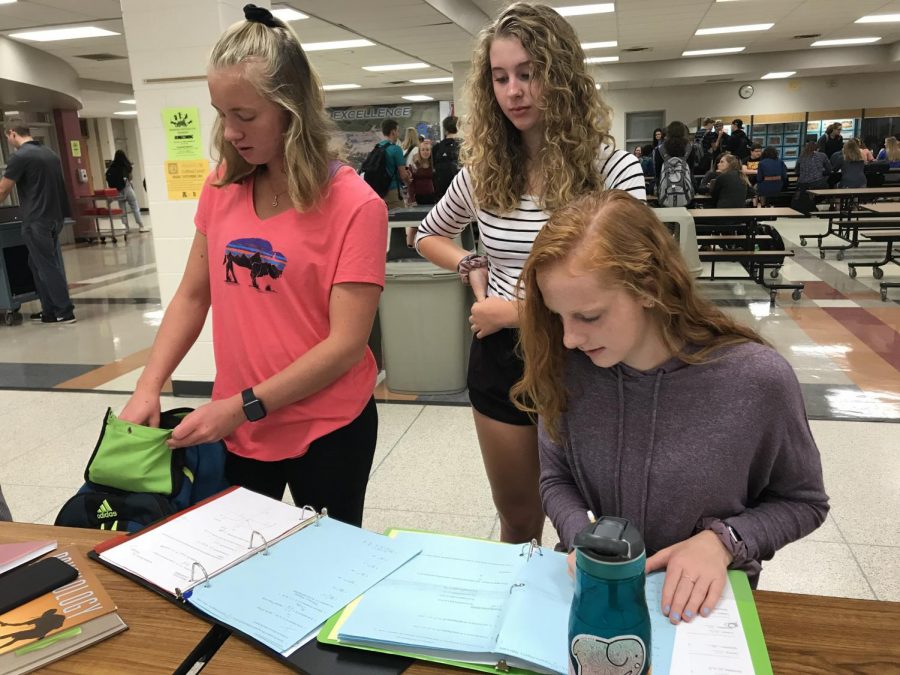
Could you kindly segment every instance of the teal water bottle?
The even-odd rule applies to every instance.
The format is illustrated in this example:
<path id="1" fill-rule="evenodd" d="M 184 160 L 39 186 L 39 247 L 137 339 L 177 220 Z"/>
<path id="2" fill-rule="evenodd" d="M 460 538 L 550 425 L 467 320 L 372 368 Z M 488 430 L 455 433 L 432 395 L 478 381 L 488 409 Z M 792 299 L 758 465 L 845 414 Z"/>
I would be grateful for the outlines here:
<path id="1" fill-rule="evenodd" d="M 575 588 L 569 619 L 569 675 L 645 675 L 650 673 L 651 634 L 650 619 L 645 597 L 645 573 L 646 555 L 642 536 L 628 520 L 614 517 L 602 517 L 579 532 L 574 541 L 576 553 Z"/>

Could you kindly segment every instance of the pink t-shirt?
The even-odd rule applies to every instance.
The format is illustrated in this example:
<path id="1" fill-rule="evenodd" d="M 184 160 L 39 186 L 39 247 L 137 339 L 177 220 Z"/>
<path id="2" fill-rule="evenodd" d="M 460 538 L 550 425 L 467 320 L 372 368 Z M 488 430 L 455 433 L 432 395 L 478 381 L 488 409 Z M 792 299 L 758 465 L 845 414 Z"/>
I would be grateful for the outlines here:
<path id="1" fill-rule="evenodd" d="M 329 305 L 332 285 L 356 281 L 384 286 L 387 219 L 385 204 L 351 168 L 342 166 L 332 178 L 329 194 L 317 210 L 302 214 L 292 209 L 261 221 L 253 209 L 253 179 L 220 188 L 213 187 L 211 174 L 202 191 L 195 220 L 198 231 L 207 236 L 216 374 L 212 400 L 226 399 L 282 371 L 330 334 Z M 225 441 L 231 453 L 268 462 L 304 455 L 312 441 L 348 424 L 359 415 L 373 394 L 377 366 L 368 348 L 363 359 L 322 391 L 270 413 L 261 421 L 242 423 Z"/>

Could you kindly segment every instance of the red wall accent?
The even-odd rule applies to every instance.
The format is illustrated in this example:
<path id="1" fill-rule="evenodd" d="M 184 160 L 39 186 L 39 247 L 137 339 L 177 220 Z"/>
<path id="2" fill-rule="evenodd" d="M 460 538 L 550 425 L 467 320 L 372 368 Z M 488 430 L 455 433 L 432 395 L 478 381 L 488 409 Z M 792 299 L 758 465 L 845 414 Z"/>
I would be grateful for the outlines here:
<path id="1" fill-rule="evenodd" d="M 78 169 L 87 169 L 87 144 L 86 139 L 82 137 L 80 123 L 76 111 L 68 110 L 54 109 L 53 113 L 64 178 L 73 216 L 76 221 L 74 228 L 76 237 L 82 232 L 88 231 L 93 232 L 95 228 L 94 220 L 81 214 L 83 209 L 91 206 L 91 201 L 78 198 L 91 196 L 90 186 L 88 182 L 78 182 Z M 81 157 L 72 157 L 71 140 L 80 141 L 82 153 Z"/>

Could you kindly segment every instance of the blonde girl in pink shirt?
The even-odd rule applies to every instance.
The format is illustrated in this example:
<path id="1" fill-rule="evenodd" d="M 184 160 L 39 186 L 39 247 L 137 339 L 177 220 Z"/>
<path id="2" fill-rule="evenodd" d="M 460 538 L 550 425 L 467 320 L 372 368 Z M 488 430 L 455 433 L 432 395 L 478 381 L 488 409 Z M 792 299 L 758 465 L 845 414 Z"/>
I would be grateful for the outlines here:
<path id="1" fill-rule="evenodd" d="M 169 443 L 174 448 L 223 439 L 227 448 L 226 475 L 231 482 L 279 499 L 288 485 L 296 503 L 328 508 L 333 517 L 360 525 L 377 432 L 377 412 L 372 395 L 376 374 L 375 361 L 367 345 L 384 280 L 387 220 L 385 203 L 348 167 L 342 166 L 329 146 L 330 123 L 325 112 L 320 83 L 292 30 L 266 10 L 247 5 L 244 20 L 229 28 L 214 46 L 208 70 L 209 96 L 219 115 L 213 133 L 219 164 L 203 188 L 195 220 L 197 230 L 181 284 L 167 309 L 145 369 L 121 417 L 135 423 L 158 425 L 161 388 L 199 335 L 211 306 L 216 375 L 211 402 L 195 410 L 175 429 Z"/>

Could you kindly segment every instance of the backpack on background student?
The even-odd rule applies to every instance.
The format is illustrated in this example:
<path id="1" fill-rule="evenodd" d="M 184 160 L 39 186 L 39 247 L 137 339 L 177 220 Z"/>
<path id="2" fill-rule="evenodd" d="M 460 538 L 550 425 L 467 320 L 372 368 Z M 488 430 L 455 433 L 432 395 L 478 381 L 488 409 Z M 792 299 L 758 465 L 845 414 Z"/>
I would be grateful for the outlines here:
<path id="1" fill-rule="evenodd" d="M 666 151 L 663 143 L 657 147 L 663 160 L 657 193 L 659 206 L 672 207 L 687 206 L 694 198 L 694 190 L 691 171 L 687 161 L 693 149 L 692 145 L 688 144 L 684 156 L 670 156 Z"/>
<path id="2" fill-rule="evenodd" d="M 440 199 L 447 191 L 453 179 L 460 170 L 459 157 L 459 140 L 455 138 L 446 138 L 434 145 L 432 152 L 433 180 L 436 199 Z"/>
<path id="3" fill-rule="evenodd" d="M 126 187 L 126 178 L 122 166 L 114 163 L 113 163 L 107 168 L 105 176 L 108 187 L 121 191 Z"/>
<path id="4" fill-rule="evenodd" d="M 373 148 L 363 161 L 358 172 L 369 186 L 382 198 L 388 193 L 393 176 L 387 171 L 387 146 L 390 141 L 380 141 Z"/>

